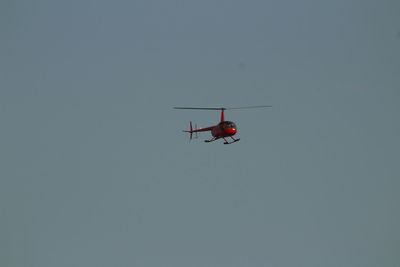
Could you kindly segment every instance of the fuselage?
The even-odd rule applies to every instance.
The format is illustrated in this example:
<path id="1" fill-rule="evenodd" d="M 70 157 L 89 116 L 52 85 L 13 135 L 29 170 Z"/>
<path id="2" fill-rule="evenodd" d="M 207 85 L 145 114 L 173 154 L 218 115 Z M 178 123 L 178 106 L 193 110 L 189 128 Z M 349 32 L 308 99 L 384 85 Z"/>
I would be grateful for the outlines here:
<path id="1" fill-rule="evenodd" d="M 235 135 L 237 132 L 237 128 L 235 123 L 230 121 L 222 121 L 217 125 L 212 128 L 211 132 L 212 136 L 219 138 L 223 137 L 227 137 Z"/>

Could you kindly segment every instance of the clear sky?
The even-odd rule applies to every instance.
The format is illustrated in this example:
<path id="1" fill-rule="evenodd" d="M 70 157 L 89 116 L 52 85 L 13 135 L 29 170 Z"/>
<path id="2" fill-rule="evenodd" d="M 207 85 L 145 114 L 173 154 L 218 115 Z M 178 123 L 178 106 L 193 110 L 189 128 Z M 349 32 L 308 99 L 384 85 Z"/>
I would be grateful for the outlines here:
<path id="1" fill-rule="evenodd" d="M 182 266 L 367 267 L 374 266 L 397 267 L 400 262 L 400 151 L 400 34 L 400 0 L 279 1 L 190 1 L 21 0 L 0 2 L 0 263 L 1 267 L 140 266 Z M 202 127 L 217 123 L 219 112 L 173 110 L 172 106 L 245 106 L 249 105 L 273 105 L 272 109 L 228 111 L 225 118 L 236 122 L 241 141 L 227 147 L 220 142 L 205 144 L 208 132 L 191 142 L 181 130 L 187 128 L 191 119 Z"/>

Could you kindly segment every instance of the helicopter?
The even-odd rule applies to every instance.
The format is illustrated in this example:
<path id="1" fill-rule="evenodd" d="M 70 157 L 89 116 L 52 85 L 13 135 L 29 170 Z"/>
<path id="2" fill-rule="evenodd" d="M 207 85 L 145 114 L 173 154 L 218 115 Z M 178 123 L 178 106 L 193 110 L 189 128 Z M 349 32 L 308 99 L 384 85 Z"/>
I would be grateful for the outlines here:
<path id="1" fill-rule="evenodd" d="M 230 108 L 220 107 L 174 107 L 174 109 L 195 110 L 221 110 L 220 118 L 220 122 L 216 125 L 208 127 L 198 129 L 196 125 L 194 129 L 191 120 L 189 126 L 189 130 L 182 130 L 190 134 L 190 140 L 192 140 L 193 133 L 195 133 L 197 138 L 197 132 L 202 132 L 211 131 L 212 138 L 204 141 L 207 143 L 212 142 L 222 138 L 224 140 L 224 144 L 231 144 L 239 141 L 241 139 L 232 137 L 237 133 L 237 127 L 235 123 L 231 121 L 225 121 L 225 110 L 244 109 L 264 108 L 273 107 L 270 105 L 262 105 L 258 106 L 233 107 Z M 225 138 L 230 138 L 233 139 L 229 141 Z"/>

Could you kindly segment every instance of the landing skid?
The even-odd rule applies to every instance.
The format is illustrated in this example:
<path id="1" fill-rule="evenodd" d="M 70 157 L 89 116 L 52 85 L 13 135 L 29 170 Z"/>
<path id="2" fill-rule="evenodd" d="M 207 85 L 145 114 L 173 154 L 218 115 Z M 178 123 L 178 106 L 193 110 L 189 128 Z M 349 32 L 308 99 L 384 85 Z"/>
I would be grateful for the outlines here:
<path id="1" fill-rule="evenodd" d="M 231 144 L 239 141 L 240 139 L 241 138 L 236 139 L 231 136 L 230 137 L 233 141 L 232 142 L 228 142 L 224 137 L 223 139 L 225 140 L 224 144 Z"/>
<path id="2" fill-rule="evenodd" d="M 240 139 L 241 138 L 236 139 L 231 136 L 229 137 L 234 141 L 228 142 L 225 137 L 221 137 L 223 138 L 225 142 L 222 144 L 231 144 L 239 141 Z M 204 140 L 204 142 L 209 143 L 217 140 L 221 138 L 220 137 L 216 138 L 216 137 L 213 138 L 208 140 Z"/>
<path id="3" fill-rule="evenodd" d="M 205 140 L 203 141 L 207 143 L 215 141 L 220 138 L 214 138 L 216 137 L 213 138 L 209 140 Z"/>

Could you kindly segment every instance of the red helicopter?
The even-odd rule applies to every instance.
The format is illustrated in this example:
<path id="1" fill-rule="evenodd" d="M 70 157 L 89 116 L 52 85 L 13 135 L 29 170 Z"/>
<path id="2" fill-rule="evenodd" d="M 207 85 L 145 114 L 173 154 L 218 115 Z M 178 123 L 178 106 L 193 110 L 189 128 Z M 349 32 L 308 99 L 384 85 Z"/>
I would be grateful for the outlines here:
<path id="1" fill-rule="evenodd" d="M 201 110 L 220 110 L 221 112 L 220 122 L 216 125 L 204 128 L 197 129 L 197 126 L 193 129 L 191 121 L 189 130 L 183 130 L 183 132 L 190 133 L 190 139 L 192 139 L 193 133 L 203 132 L 207 131 L 211 131 L 213 137 L 209 140 L 205 140 L 205 142 L 212 142 L 217 140 L 221 138 L 225 140 L 224 144 L 231 144 L 236 142 L 240 140 L 233 137 L 237 132 L 237 128 L 235 123 L 231 121 L 226 121 L 224 113 L 225 110 L 242 109 L 262 108 L 273 107 L 269 105 L 264 105 L 260 106 L 252 106 L 240 107 L 226 108 L 222 107 L 218 108 L 188 107 L 174 107 L 174 109 L 178 109 Z M 231 142 L 227 142 L 227 136 L 233 140 Z"/>

